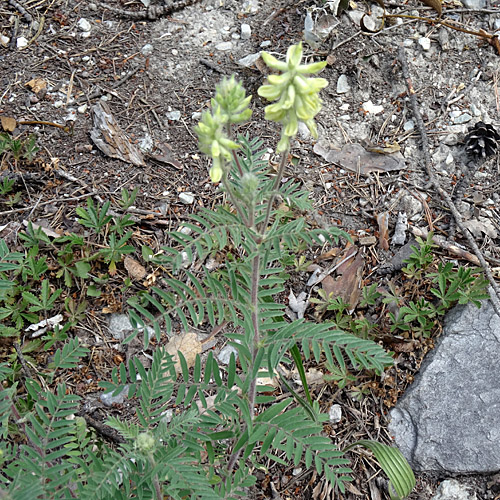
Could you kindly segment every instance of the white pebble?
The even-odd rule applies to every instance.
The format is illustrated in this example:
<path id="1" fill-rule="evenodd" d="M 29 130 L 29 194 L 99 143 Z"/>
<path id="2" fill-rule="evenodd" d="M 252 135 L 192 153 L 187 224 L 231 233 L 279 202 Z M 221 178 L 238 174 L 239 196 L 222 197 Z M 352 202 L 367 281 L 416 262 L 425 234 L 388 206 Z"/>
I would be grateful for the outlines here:
<path id="1" fill-rule="evenodd" d="M 384 110 L 383 106 L 379 105 L 374 105 L 371 100 L 370 100 L 362 104 L 363 109 L 368 113 L 377 114 L 383 112 Z"/>
<path id="2" fill-rule="evenodd" d="M 148 43 L 149 44 L 144 45 L 141 50 L 141 54 L 145 56 L 148 56 L 152 54 L 154 49 L 153 45 Z"/>
<path id="3" fill-rule="evenodd" d="M 16 45 L 18 49 L 20 49 L 28 46 L 28 40 L 24 37 L 19 37 L 18 39 L 17 37 Z"/>
<path id="4" fill-rule="evenodd" d="M 232 49 L 233 47 L 233 46 L 232 42 L 228 41 L 230 42 L 222 42 L 218 44 L 217 44 L 215 48 L 220 51 L 227 51 Z"/>
<path id="5" fill-rule="evenodd" d="M 176 121 L 180 120 L 181 116 L 181 112 L 177 110 L 172 111 L 168 112 L 166 114 L 167 119 L 172 121 Z"/>
<path id="6" fill-rule="evenodd" d="M 329 418 L 331 423 L 339 423 L 342 417 L 342 409 L 340 405 L 339 404 L 335 404 L 330 407 L 329 412 Z"/>
<path id="7" fill-rule="evenodd" d="M 185 204 L 193 204 L 194 200 L 194 196 L 192 193 L 188 192 L 181 192 L 179 196 L 180 201 Z"/>
<path id="8" fill-rule="evenodd" d="M 337 93 L 340 94 L 346 93 L 350 91 L 350 86 L 346 75 L 342 74 L 338 79 L 337 84 Z"/>
<path id="9" fill-rule="evenodd" d="M 78 22 L 77 24 L 81 31 L 86 32 L 90 32 L 91 28 L 91 24 L 90 23 L 87 19 L 83 18 L 81 18 Z"/>
<path id="10" fill-rule="evenodd" d="M 431 44 L 431 40 L 427 37 L 421 37 L 418 41 L 419 45 L 426 51 L 430 50 Z"/>
<path id="11" fill-rule="evenodd" d="M 251 35 L 251 28 L 249 24 L 243 23 L 241 26 L 241 39 L 245 40 L 250 39 Z"/>

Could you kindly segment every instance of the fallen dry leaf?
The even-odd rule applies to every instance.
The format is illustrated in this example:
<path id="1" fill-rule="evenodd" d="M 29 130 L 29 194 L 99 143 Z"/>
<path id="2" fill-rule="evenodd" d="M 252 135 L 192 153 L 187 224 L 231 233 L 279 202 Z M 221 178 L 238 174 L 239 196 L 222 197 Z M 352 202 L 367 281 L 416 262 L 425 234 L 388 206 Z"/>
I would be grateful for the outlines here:
<path id="1" fill-rule="evenodd" d="M 201 354 L 202 350 L 202 344 L 198 339 L 196 334 L 192 332 L 188 332 L 172 337 L 165 347 L 166 353 L 173 355 L 174 367 L 177 375 L 181 372 L 181 367 L 178 352 L 180 351 L 185 358 L 188 368 L 194 365 L 197 355 Z"/>
<path id="2" fill-rule="evenodd" d="M 368 151 L 359 144 L 346 144 L 341 151 L 327 148 L 319 142 L 313 148 L 315 153 L 323 157 L 326 161 L 337 164 L 346 169 L 364 175 L 374 172 L 387 172 L 396 170 L 400 170 L 405 168 L 403 161 L 392 156 L 370 152 Z"/>
<path id="3" fill-rule="evenodd" d="M 148 156 L 157 161 L 163 163 L 167 164 L 177 169 L 182 169 L 182 164 L 176 159 L 174 157 L 171 146 L 165 143 L 157 145 L 158 153 L 149 153 Z"/>
<path id="4" fill-rule="evenodd" d="M 136 260 L 129 256 L 126 256 L 124 260 L 124 266 L 128 272 L 130 277 L 137 280 L 141 280 L 146 276 L 147 272 L 145 268 Z"/>
<path id="5" fill-rule="evenodd" d="M 6 117 L 2 116 L 0 119 L 3 130 L 7 132 L 13 132 L 17 125 L 17 121 L 14 118 L 10 117 Z"/>
<path id="6" fill-rule="evenodd" d="M 26 83 L 26 86 L 30 87 L 32 91 L 36 94 L 37 94 L 42 91 L 46 90 L 47 86 L 47 81 L 42 78 L 35 78 Z"/>
<path id="7" fill-rule="evenodd" d="M 482 238 L 482 232 L 488 236 L 494 240 L 498 234 L 496 229 L 492 222 L 488 219 L 482 217 L 479 219 L 472 219 L 468 221 L 464 221 L 463 224 L 476 238 Z"/>
<path id="8" fill-rule="evenodd" d="M 305 373 L 307 383 L 311 386 L 324 383 L 324 374 L 320 370 L 313 368 L 309 368 Z M 291 373 L 295 383 L 297 384 L 302 385 L 301 379 L 297 369 L 295 368 Z"/>
<path id="9" fill-rule="evenodd" d="M 341 250 L 340 248 L 336 247 L 334 247 L 328 251 L 318 256 L 315 260 L 318 261 L 328 260 L 334 258 L 338 256 Z"/>
<path id="10" fill-rule="evenodd" d="M 364 266 L 364 257 L 359 251 L 355 258 L 348 261 L 349 265 L 343 268 L 341 273 L 337 268 L 337 273 L 341 274 L 335 280 L 329 276 L 322 281 L 322 287 L 328 297 L 331 295 L 333 298 L 340 297 L 345 303 L 349 304 L 349 314 L 354 310 L 358 303 L 361 292 L 361 284 Z"/>

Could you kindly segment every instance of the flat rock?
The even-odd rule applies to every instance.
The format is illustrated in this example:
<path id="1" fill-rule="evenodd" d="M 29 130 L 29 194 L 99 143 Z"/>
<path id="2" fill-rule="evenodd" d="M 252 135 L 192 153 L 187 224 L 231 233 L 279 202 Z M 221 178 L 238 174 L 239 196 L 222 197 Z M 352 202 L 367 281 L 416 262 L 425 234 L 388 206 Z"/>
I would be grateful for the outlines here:
<path id="1" fill-rule="evenodd" d="M 445 318 L 443 333 L 436 348 L 425 360 L 415 382 L 391 412 L 390 432 L 394 435 L 396 443 L 414 470 L 456 473 L 489 473 L 498 471 L 500 467 L 500 379 L 499 375 L 500 343 L 500 318 L 496 315 L 490 302 L 485 300 L 480 310 L 471 304 L 454 308 Z"/>

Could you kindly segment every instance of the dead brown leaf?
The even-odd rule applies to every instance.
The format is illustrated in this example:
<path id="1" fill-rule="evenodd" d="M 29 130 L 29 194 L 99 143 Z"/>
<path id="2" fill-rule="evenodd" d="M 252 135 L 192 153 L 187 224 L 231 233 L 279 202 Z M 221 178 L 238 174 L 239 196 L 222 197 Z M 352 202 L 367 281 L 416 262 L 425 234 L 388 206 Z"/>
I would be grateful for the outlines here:
<path id="1" fill-rule="evenodd" d="M 37 94 L 42 91 L 45 91 L 47 87 L 47 81 L 42 78 L 35 78 L 26 83 L 26 86 L 30 87 L 32 91 L 36 94 Z"/>
<path id="2" fill-rule="evenodd" d="M 148 156 L 157 161 L 163 163 L 167 164 L 179 170 L 182 169 L 182 164 L 174 157 L 171 146 L 165 143 L 157 145 L 158 152 L 148 154 Z"/>
<path id="3" fill-rule="evenodd" d="M 316 261 L 320 261 L 327 260 L 337 257 L 341 251 L 341 249 L 337 247 L 335 247 L 322 254 L 315 259 Z"/>
<path id="4" fill-rule="evenodd" d="M 347 144 L 340 151 L 324 147 L 319 141 L 314 147 L 314 152 L 323 157 L 326 161 L 337 164 L 344 168 L 362 175 L 366 175 L 372 172 L 387 172 L 396 170 L 400 170 L 405 168 L 403 161 L 392 156 L 370 152 L 368 151 L 359 144 Z"/>
<path id="5" fill-rule="evenodd" d="M 358 303 L 361 292 L 361 285 L 364 266 L 364 258 L 360 251 L 353 260 L 349 259 L 347 267 L 343 267 L 341 272 L 339 267 L 336 272 L 340 274 L 335 280 L 330 276 L 327 276 L 322 282 L 323 289 L 328 297 L 331 295 L 333 298 L 340 297 L 345 303 L 349 304 L 350 311 L 354 310 Z"/>
<path id="6" fill-rule="evenodd" d="M 432 8 L 438 13 L 438 17 L 442 17 L 442 5 L 441 0 L 421 0 L 424 4 Z"/>
<path id="7" fill-rule="evenodd" d="M 17 125 L 17 121 L 14 119 L 15 118 L 2 116 L 0 119 L 2 127 L 6 132 L 10 132 L 14 131 Z"/>
<path id="8" fill-rule="evenodd" d="M 128 272 L 130 277 L 136 280 L 141 280 L 146 276 L 147 272 L 145 268 L 136 260 L 129 256 L 126 256 L 124 260 L 124 266 Z"/>
<path id="9" fill-rule="evenodd" d="M 166 353 L 173 355 L 174 367 L 177 374 L 181 373 L 181 367 L 178 352 L 181 352 L 185 359 L 188 367 L 192 367 L 194 365 L 197 355 L 201 354 L 202 350 L 202 344 L 198 339 L 196 334 L 192 332 L 186 332 L 182 334 L 172 337 L 165 347 Z"/>

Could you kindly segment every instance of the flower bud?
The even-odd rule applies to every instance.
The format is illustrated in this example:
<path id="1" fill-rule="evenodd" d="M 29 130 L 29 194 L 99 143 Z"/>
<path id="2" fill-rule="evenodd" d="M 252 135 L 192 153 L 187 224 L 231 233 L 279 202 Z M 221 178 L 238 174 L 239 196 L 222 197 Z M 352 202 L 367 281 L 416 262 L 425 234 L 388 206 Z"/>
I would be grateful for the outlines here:
<path id="1" fill-rule="evenodd" d="M 154 437 L 148 432 L 143 432 L 138 435 L 136 439 L 136 446 L 139 451 L 145 454 L 149 454 L 154 450 L 156 445 L 156 441 Z"/>

